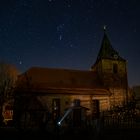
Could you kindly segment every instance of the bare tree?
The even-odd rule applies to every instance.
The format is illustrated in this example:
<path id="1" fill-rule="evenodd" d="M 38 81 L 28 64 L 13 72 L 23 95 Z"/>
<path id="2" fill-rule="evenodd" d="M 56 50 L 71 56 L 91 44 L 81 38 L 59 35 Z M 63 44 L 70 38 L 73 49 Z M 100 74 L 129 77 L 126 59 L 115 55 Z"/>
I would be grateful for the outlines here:
<path id="1" fill-rule="evenodd" d="M 13 97 L 13 89 L 15 85 L 15 83 L 17 79 L 18 73 L 19 73 L 15 66 L 13 66 L 13 65 L 2 62 L 0 62 L 0 121 L 1 123 L 3 119 L 1 118 L 3 118 L 2 115 L 2 108 L 5 102 L 9 100 Z"/>

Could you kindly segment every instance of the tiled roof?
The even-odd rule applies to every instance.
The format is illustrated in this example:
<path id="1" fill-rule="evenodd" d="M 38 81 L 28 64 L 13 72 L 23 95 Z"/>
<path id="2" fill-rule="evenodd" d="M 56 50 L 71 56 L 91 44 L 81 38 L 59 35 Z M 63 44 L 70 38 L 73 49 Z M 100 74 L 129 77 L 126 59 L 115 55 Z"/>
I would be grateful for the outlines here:
<path id="1" fill-rule="evenodd" d="M 72 91 L 84 93 L 86 92 L 91 93 L 91 90 L 97 91 L 94 89 L 102 89 L 103 87 L 98 77 L 97 73 L 96 73 L 92 71 L 71 70 L 67 69 L 62 69 L 46 68 L 36 67 L 32 67 L 24 73 L 19 76 L 17 83 L 17 88 L 22 89 L 30 89 L 36 91 L 40 91 L 44 92 L 44 91 L 48 90 L 50 93 L 55 91 L 56 93 L 61 92 L 66 92 L 71 93 Z"/>

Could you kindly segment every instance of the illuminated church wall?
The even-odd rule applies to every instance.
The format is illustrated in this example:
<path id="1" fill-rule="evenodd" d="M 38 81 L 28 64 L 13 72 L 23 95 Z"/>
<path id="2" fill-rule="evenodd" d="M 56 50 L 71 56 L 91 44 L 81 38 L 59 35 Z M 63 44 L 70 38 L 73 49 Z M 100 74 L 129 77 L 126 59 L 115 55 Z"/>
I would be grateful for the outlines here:
<path id="1" fill-rule="evenodd" d="M 95 67 L 94 71 L 97 70 L 101 81 L 102 81 L 103 86 L 107 87 L 112 94 L 110 97 L 110 106 L 121 106 L 125 104 L 126 102 L 126 97 L 128 93 L 127 89 L 128 87 L 127 82 L 127 78 L 126 63 L 123 61 L 112 60 L 108 59 L 103 59 L 105 60 L 101 60 Z M 113 68 L 115 64 L 116 68 Z"/>
<path id="2" fill-rule="evenodd" d="M 95 96 L 91 97 L 90 95 L 71 95 L 53 94 L 55 95 L 45 96 L 37 96 L 37 98 L 42 104 L 46 109 L 47 107 L 49 111 L 52 112 L 52 103 L 53 99 L 59 99 L 60 101 L 60 107 L 61 115 L 63 115 L 63 112 L 64 114 L 66 108 L 68 108 L 72 107 L 75 99 L 76 99 L 80 100 L 80 104 L 81 106 L 86 108 L 89 109 L 88 114 L 92 115 L 91 114 L 92 108 L 92 100 L 99 100 L 100 104 L 99 108 L 101 112 L 104 111 L 109 110 L 110 108 L 109 97 L 105 97 Z"/>

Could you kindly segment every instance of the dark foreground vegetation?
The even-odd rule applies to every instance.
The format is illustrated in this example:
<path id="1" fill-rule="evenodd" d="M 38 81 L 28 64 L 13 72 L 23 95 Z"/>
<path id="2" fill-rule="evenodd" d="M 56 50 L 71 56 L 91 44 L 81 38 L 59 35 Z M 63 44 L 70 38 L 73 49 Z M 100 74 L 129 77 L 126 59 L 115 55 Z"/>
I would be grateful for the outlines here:
<path id="1" fill-rule="evenodd" d="M 69 123 L 67 121 L 63 123 L 61 124 L 63 125 L 54 125 L 54 123 L 49 122 L 48 121 L 46 125 L 40 125 L 42 126 L 38 128 L 34 127 L 27 126 L 29 127 L 24 127 L 26 126 L 25 124 L 20 128 L 15 127 L 13 123 L 11 122 L 10 122 L 6 125 L 1 125 L 0 130 L 0 136 L 5 139 L 30 139 L 28 138 L 43 140 L 41 139 L 52 140 L 78 140 L 82 139 L 87 140 L 116 140 L 136 140 L 140 139 L 140 115 L 139 110 L 134 109 L 132 110 L 128 109 L 126 110 L 118 108 L 114 110 L 109 112 L 104 113 L 103 115 L 96 119 L 93 119 L 89 121 L 77 123 L 74 125 L 73 121 Z"/>

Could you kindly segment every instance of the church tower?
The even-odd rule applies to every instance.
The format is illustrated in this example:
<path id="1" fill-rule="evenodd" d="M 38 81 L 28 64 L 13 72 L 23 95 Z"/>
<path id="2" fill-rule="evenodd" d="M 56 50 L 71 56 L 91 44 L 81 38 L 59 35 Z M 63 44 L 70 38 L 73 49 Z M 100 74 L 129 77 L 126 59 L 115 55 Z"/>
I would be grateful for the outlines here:
<path id="1" fill-rule="evenodd" d="M 128 91 L 127 70 L 127 61 L 119 55 L 119 54 L 112 46 L 106 32 L 106 30 L 104 27 L 104 33 L 103 38 L 101 43 L 101 47 L 100 49 L 95 63 L 91 68 L 92 71 L 96 71 L 97 74 L 99 79 L 100 79 L 102 86 L 103 86 L 109 90 L 112 94 L 110 98 L 110 105 L 111 107 L 116 106 L 120 106 L 125 105 L 128 101 Z"/>

